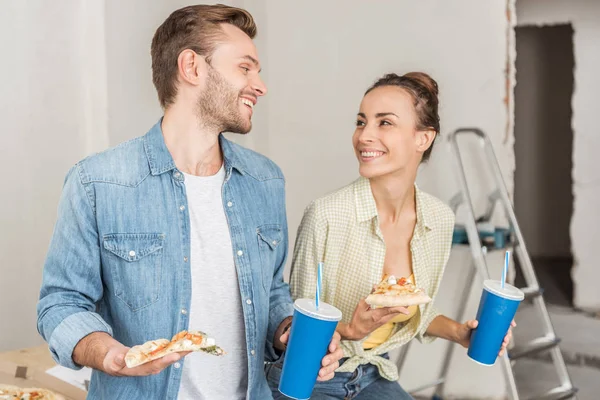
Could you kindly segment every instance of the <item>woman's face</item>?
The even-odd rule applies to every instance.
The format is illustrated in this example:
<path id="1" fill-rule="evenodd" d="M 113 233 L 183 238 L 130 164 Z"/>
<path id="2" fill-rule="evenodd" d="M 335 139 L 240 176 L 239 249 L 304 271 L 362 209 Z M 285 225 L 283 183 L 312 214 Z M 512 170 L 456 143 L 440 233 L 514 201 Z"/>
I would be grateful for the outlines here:
<path id="1" fill-rule="evenodd" d="M 359 171 L 362 176 L 370 179 L 395 174 L 404 170 L 414 169 L 415 174 L 424 152 L 432 143 L 427 143 L 427 131 L 417 131 L 417 118 L 412 96 L 402 88 L 395 86 L 383 86 L 374 89 L 364 96 L 357 116 L 356 129 L 353 136 L 353 144 L 356 156 L 359 162 Z"/>

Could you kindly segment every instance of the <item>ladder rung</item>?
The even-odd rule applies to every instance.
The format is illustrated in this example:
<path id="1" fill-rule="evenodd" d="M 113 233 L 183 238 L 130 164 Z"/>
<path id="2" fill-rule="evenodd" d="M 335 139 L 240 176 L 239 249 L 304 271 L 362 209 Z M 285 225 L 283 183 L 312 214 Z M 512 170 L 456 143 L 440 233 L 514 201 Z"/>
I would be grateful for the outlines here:
<path id="1" fill-rule="evenodd" d="M 541 395 L 536 396 L 528 398 L 528 400 L 563 400 L 571 398 L 577 393 L 578 389 L 571 386 L 565 387 L 561 386 L 553 389 Z"/>
<path id="2" fill-rule="evenodd" d="M 539 353 L 550 349 L 556 346 L 560 343 L 560 339 L 555 337 L 541 337 L 533 340 L 529 342 L 522 346 L 515 346 L 513 349 L 509 350 L 509 357 L 512 361 L 529 355 Z"/>
<path id="3" fill-rule="evenodd" d="M 411 393 L 416 393 L 424 390 L 427 389 L 438 386 L 445 382 L 445 378 L 440 378 L 436 380 L 432 382 L 431 382 L 410 390 Z"/>
<path id="4" fill-rule="evenodd" d="M 524 294 L 524 299 L 526 300 L 534 298 L 543 294 L 543 290 L 542 288 L 538 288 L 526 287 L 527 288 L 522 288 L 521 290 Z"/>

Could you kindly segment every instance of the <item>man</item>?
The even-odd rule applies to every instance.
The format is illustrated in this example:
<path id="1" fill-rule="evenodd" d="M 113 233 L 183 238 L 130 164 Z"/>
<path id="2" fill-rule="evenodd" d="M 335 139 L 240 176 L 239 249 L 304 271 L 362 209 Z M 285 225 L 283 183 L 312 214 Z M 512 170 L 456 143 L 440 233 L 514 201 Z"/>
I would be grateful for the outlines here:
<path id="1" fill-rule="evenodd" d="M 271 399 L 263 369 L 264 361 L 274 361 L 284 349 L 293 310 L 288 287 L 282 278 L 288 245 L 283 176 L 279 168 L 267 158 L 227 141 L 220 133 L 227 131 L 244 134 L 250 131 L 254 105 L 268 91 L 259 76 L 260 62 L 252 39 L 257 31 L 250 13 L 233 7 L 197 5 L 177 10 L 157 29 L 151 47 L 153 78 L 165 116 L 145 135 L 79 162 L 67 175 L 59 207 L 58 218 L 46 261 L 38 309 L 38 330 L 48 343 L 56 362 L 73 369 L 88 366 L 94 369 L 88 399 Z M 168 338 L 187 328 L 208 332 L 227 353 L 223 358 L 200 353 L 172 354 L 135 368 L 126 368 L 123 358 L 130 346 L 161 338 Z M 337 335 L 332 341 L 319 376 L 323 380 L 330 379 L 342 356 Z"/>

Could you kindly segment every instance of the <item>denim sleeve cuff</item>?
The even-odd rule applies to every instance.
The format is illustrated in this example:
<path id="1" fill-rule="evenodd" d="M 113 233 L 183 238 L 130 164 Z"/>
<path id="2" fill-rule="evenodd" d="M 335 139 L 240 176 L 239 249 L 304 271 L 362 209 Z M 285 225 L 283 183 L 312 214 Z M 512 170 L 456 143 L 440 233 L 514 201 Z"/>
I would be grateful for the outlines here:
<path id="1" fill-rule="evenodd" d="M 279 326 L 284 319 L 288 317 L 293 315 L 294 309 L 292 303 L 282 303 L 270 310 L 269 322 L 270 321 L 266 339 L 267 344 L 266 349 L 266 357 L 269 361 L 273 361 L 277 360 L 280 356 L 276 353 L 273 346 L 274 336 Z"/>
<path id="2" fill-rule="evenodd" d="M 49 341 L 49 346 L 53 359 L 62 366 L 77 370 L 83 367 L 74 362 L 72 358 L 73 350 L 81 339 L 94 332 L 106 332 L 112 336 L 112 329 L 98 314 L 91 312 L 79 312 L 68 317 L 61 322 L 54 330 Z"/>

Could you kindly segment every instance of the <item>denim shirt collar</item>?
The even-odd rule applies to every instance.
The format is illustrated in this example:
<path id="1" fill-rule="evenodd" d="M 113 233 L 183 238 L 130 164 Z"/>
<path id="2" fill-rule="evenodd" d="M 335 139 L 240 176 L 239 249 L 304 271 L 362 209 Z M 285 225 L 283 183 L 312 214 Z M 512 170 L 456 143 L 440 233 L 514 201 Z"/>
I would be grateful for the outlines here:
<path id="1" fill-rule="evenodd" d="M 158 175 L 172 170 L 176 168 L 175 163 L 165 143 L 161 126 L 163 118 L 161 117 L 159 121 L 154 125 L 144 137 L 144 146 L 152 175 Z M 223 155 L 226 170 L 228 175 L 233 167 L 243 175 L 247 173 L 253 176 L 257 175 L 253 170 L 252 165 L 246 162 L 243 158 L 239 157 L 239 152 L 234 144 L 225 138 L 223 134 L 219 134 L 219 142 Z"/>

